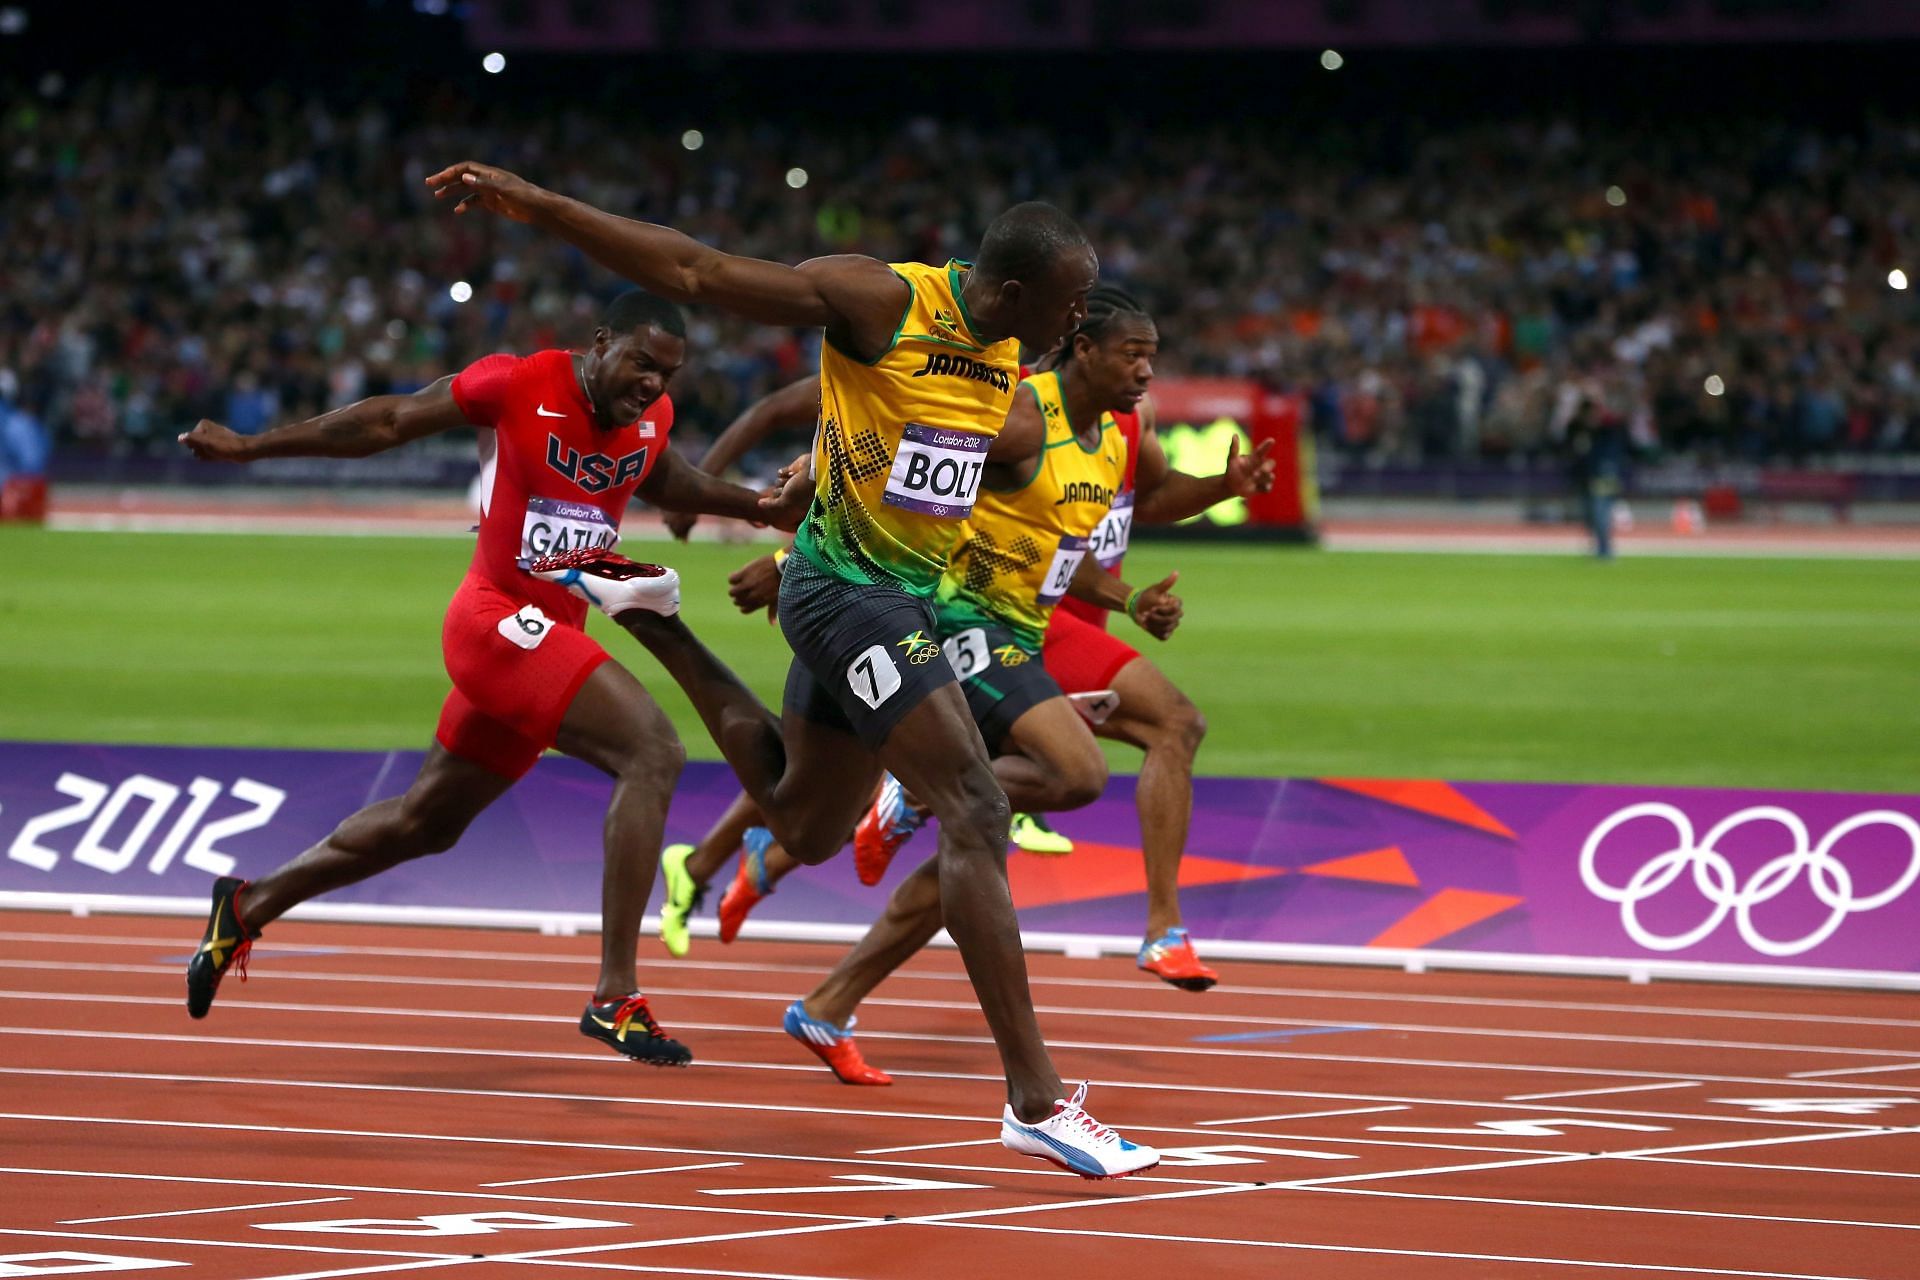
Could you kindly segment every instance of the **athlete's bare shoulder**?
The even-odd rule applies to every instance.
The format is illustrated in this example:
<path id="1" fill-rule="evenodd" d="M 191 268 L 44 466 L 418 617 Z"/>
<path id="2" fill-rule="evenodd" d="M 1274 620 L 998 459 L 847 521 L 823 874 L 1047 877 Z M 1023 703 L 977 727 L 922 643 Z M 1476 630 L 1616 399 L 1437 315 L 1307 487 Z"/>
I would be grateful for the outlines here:
<path id="1" fill-rule="evenodd" d="M 912 287 L 886 263 L 866 255 L 826 255 L 802 262 L 797 269 L 812 278 L 818 291 L 838 318 L 827 330 L 828 337 L 843 351 L 866 360 L 885 352 L 911 303 Z"/>

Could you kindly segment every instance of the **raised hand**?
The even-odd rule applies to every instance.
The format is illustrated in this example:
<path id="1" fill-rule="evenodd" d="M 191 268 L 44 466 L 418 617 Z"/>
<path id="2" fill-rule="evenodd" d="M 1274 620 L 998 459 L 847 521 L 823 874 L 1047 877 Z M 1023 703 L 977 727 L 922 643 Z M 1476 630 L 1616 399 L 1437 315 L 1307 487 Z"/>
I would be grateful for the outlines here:
<path id="1" fill-rule="evenodd" d="M 210 420 L 202 419 L 191 430 L 179 434 L 177 440 L 202 461 L 242 463 L 248 460 L 248 437 L 239 435 L 227 427 Z"/>
<path id="2" fill-rule="evenodd" d="M 1231 442 L 1224 472 L 1229 489 L 1235 496 L 1243 498 L 1255 493 L 1266 493 L 1272 489 L 1275 478 L 1275 463 L 1271 456 L 1275 443 L 1272 439 L 1261 440 L 1248 455 L 1240 455 L 1239 439 L 1236 435 Z"/>
<path id="3" fill-rule="evenodd" d="M 531 222 L 543 201 L 551 199 L 553 194 L 506 170 L 465 160 L 425 178 L 436 199 L 457 198 L 455 212 L 462 215 L 475 205 L 518 222 Z"/>

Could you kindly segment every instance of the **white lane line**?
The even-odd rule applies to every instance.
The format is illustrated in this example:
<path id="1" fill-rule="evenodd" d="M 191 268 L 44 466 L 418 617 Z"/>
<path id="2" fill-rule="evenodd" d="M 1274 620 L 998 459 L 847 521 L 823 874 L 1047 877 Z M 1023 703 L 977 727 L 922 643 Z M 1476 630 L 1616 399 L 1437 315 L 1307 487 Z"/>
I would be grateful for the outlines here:
<path id="1" fill-rule="evenodd" d="M 1298 1242 L 1280 1242 L 1211 1237 L 1032 1226 L 998 1223 L 951 1222 L 930 1224 L 943 1227 L 1122 1240 L 1165 1241 L 1194 1244 L 1235 1245 L 1306 1252 L 1403 1258 L 1462 1260 L 1491 1263 L 1520 1263 L 1534 1266 L 1605 1269 L 1636 1273 L 1667 1273 L 1694 1276 L 1718 1276 L 1748 1278 L 1756 1280 L 1869 1280 L 1865 1277 L 1669 1265 L 1620 1260 L 1556 1258 L 1533 1255 L 1511 1255 Z"/>
<path id="2" fill-rule="evenodd" d="M 426 1261 L 334 1269 L 304 1272 L 291 1275 L 276 1275 L 270 1280 L 334 1280 L 338 1278 L 407 1271 L 412 1271 L 470 1264 L 473 1260 L 469 1254 L 458 1257 L 447 1257 Z"/>
<path id="3" fill-rule="evenodd" d="M 1030 1178 L 1071 1179 L 1080 1175 L 1035 1163 L 998 1166 L 944 1164 L 805 1154 L 790 1154 L 626 1144 L 393 1132 L 149 1120 L 13 1115 L 0 1118 L 69 1123 L 298 1135 L 410 1140 L 558 1150 L 738 1158 L 742 1160 L 957 1172 L 973 1174 L 994 1173 Z M 592 1200 L 553 1196 L 527 1195 L 488 1198 L 532 1200 L 548 1204 L 618 1207 L 656 1207 L 647 1202 Z M 1238 1183 L 1206 1178 L 1139 1175 L 1133 1182 L 1186 1186 L 1214 1187 Z M 330 1185 L 234 1179 L 230 1185 L 335 1190 L 364 1190 Z M 1445 1150 L 1532 1153 L 1529 1149 L 1406 1143 L 1365 1143 L 1365 1145 L 1434 1147 Z M 1177 1130 L 1172 1132 L 1197 1136 L 1271 1136 L 1230 1134 L 1214 1131 Z M 460 1192 L 410 1192 L 406 1194 L 457 1196 Z M 797 1214 L 784 1216 L 839 1218 L 831 1214 Z"/>
<path id="4" fill-rule="evenodd" d="M 721 1161 L 715 1162 L 585 1174 L 575 1174 L 485 1183 L 480 1185 L 489 1188 L 499 1188 L 536 1185 L 567 1181 L 579 1181 L 725 1168 L 741 1167 L 742 1161 Z"/>
<path id="5" fill-rule="evenodd" d="M 352 1197 L 334 1196 L 225 1206 L 66 1220 L 62 1220 L 61 1225 L 81 1225 L 160 1218 L 195 1216 L 238 1211 L 347 1201 Z"/>
<path id="6" fill-rule="evenodd" d="M 1249 985 L 1235 981 L 1229 991 L 1235 997 L 1376 1002 L 1581 1013 L 1601 1012 L 1690 1019 L 1722 1019 L 1865 1027 L 1920 1028 L 1920 1019 L 1908 1019 L 1733 1009 L 1703 1006 L 1542 1000 L 1506 997 Z M 588 970 L 598 961 L 577 951 L 568 954 L 342 945 L 329 948 L 340 955 L 565 964 Z M 191 942 L 177 937 L 128 938 L 124 936 L 0 931 L 0 942 L 67 943 L 89 946 L 187 947 Z M 1031 985 L 1129 992 L 1143 999 L 1166 995 L 1160 987 L 1135 980 L 1033 976 Z M 831 966 L 703 960 L 697 966 L 712 971 L 823 976 Z M 964 971 L 943 972 L 906 967 L 890 975 L 889 981 L 912 980 L 970 983 Z M 642 959 L 637 961 L 643 969 L 686 972 L 691 961 Z M 288 944 L 284 949 L 291 955 L 326 943 Z M 256 944 L 256 954 L 271 956 L 275 946 Z M 1445 980 L 1446 974 L 1427 974 L 1422 983 Z M 1267 962 L 1248 962 L 1244 967 L 1264 966 Z"/>
<path id="7" fill-rule="evenodd" d="M 1603 1095 L 1697 1087 L 1700 1081 L 1680 1081 L 1622 1086 L 1584 1090 L 1528 1094 L 1508 1095 L 1506 1101 L 1532 1101 L 1549 1099 Z"/>
<path id="8" fill-rule="evenodd" d="M 1199 1127 L 1208 1127 L 1260 1123 L 1266 1122 L 1393 1112 L 1408 1110 L 1405 1105 L 1393 1105 L 1357 1108 L 1287 1113 L 1195 1122 Z"/>
<path id="9" fill-rule="evenodd" d="M 1415 1004 L 1583 1013 L 1601 1012 L 1694 1019 L 1722 1019 L 1871 1027 L 1920 1028 L 1920 1020 L 1734 1009 L 1699 1006 L 1562 1001 L 1422 993 L 1249 985 L 1236 980 L 1229 989 L 1231 995 L 1292 1000 L 1313 999 Z M 342 945 L 329 947 L 339 955 L 565 964 L 588 969 L 598 962 L 578 952 L 568 954 Z M 182 938 L 0 931 L 0 942 L 67 943 L 88 946 L 183 947 Z M 1031 985 L 1123 991 L 1145 998 L 1166 994 L 1158 988 L 1133 980 L 1035 976 L 1030 978 Z M 698 962 L 700 970 L 823 976 L 831 966 L 703 960 Z M 889 981 L 910 980 L 971 983 L 966 973 L 933 971 L 907 966 L 889 976 Z M 685 972 L 690 961 L 639 959 L 641 968 Z M 270 955 L 277 947 L 257 944 L 255 954 Z M 284 949 L 291 955 L 311 948 L 289 943 Z M 1445 974 L 1427 974 L 1422 983 L 1444 980 Z M 1249 968 L 1268 962 L 1246 962 Z"/>
<path id="10" fill-rule="evenodd" d="M 1545 1208 L 1601 1213 L 1679 1217 L 1913 1231 L 1920 1231 L 1920 1224 L 1731 1212 L 1646 1206 L 1600 1204 L 1588 1202 L 1541 1200 L 1343 1187 L 1303 1188 L 1319 1194 L 1342 1194 L 1413 1200 L 1516 1207 Z"/>
<path id="11" fill-rule="evenodd" d="M 1911 1050 L 1605 1034 L 1588 1031 L 1550 1031 L 1371 1021 L 1366 1030 L 1430 1035 L 1744 1051 L 1912 1059 Z M 1034 1011 L 1042 1016 L 1122 1019 L 1135 1026 L 1142 1020 L 1183 1023 L 1209 1027 L 1348 1028 L 1353 1024 L 1344 1020 L 1180 1012 L 1129 1007 L 1110 1008 L 1036 1004 Z M 448 978 L 343 972 L 265 971 L 248 975 L 258 981 L 318 982 L 473 989 L 473 977 Z M 745 992 L 710 988 L 649 985 L 648 996 L 714 1000 L 743 1000 L 783 1005 L 791 1000 L 791 992 Z M 862 1003 L 868 1007 L 978 1012 L 978 1002 L 871 997 Z M 61 965 L 62 972 L 178 975 L 178 966 L 92 964 L 72 961 Z M 579 993 L 579 984 L 487 981 L 488 989 L 501 990 Z M 45 961 L 0 959 L 0 969 L 46 969 Z"/>
<path id="12" fill-rule="evenodd" d="M 999 1144 L 997 1138 L 976 1139 L 861 1150 L 858 1154 L 867 1155 L 899 1154 L 921 1151 L 976 1146 L 991 1146 Z"/>
<path id="13" fill-rule="evenodd" d="M 1638 1070 L 1625 1067 L 1563 1067 L 1532 1064 L 1215 1048 L 1197 1045 L 1159 1046 L 1053 1039 L 1051 1048 L 1130 1053 L 1151 1053 L 1405 1067 L 1427 1067 L 1445 1070 L 1616 1078 L 1633 1075 L 1681 1082 L 1795 1087 L 1791 1077 L 1718 1075 Z M 574 1019 L 548 1015 L 463 1012 L 424 1009 L 248 1002 L 242 1009 L 270 1012 L 352 1014 L 470 1021 L 478 1017 L 493 1021 L 572 1026 Z M 441 1052 L 514 1058 L 616 1062 L 605 1054 L 473 1048 L 430 1047 L 354 1042 L 297 1041 L 223 1037 L 223 1043 L 271 1047 L 297 1045 L 312 1048 L 338 1047 L 359 1052 Z M 1353 1099 L 1353 1095 L 1109 1081 L 1110 1087 L 1186 1092 L 1222 1092 L 1271 1096 Z M 867 1030 L 861 1032 L 863 1039 L 991 1047 L 991 1038 Z M 818 1065 L 701 1059 L 701 1067 L 764 1071 L 819 1072 Z M 784 1036 L 778 1026 L 689 1022 L 674 1020 L 679 1029 Z M 986 1073 L 894 1071 L 904 1078 L 1002 1082 L 1002 1076 Z M 1837 1081 L 1823 1082 L 1828 1089 L 1920 1094 L 1920 1086 L 1859 1084 Z M 0 1028 L 0 1034 L 43 1035 L 83 1039 L 97 1038 L 91 1031 L 47 1028 Z M 0 992 L 0 998 L 71 1004 L 71 995 Z M 156 997 L 115 997 L 116 1002 L 176 1006 L 177 999 Z M 203 1036 L 154 1033 L 146 1037 L 154 1041 L 203 1042 Z"/>
<path id="14" fill-rule="evenodd" d="M 190 1083 L 459 1097 L 501 1098 L 534 1101 L 595 1102 L 621 1105 L 817 1115 L 818 1106 L 628 1096 L 629 1095 L 404 1085 L 377 1081 L 333 1081 L 286 1078 L 212 1076 L 183 1073 L 149 1073 L 13 1067 L 0 1067 L 0 1075 L 148 1081 L 166 1083 Z M 1105 1088 L 1230 1095 L 1326 1097 L 1345 1100 L 1479 1109 L 1545 1111 L 1557 1116 L 1619 1116 L 1810 1130 L 1877 1131 L 1882 1127 L 1865 1123 L 1759 1116 L 1611 1110 L 1576 1106 L 1561 1107 L 1413 1097 L 1305 1094 L 1279 1090 L 1094 1080 Z M 946 1113 L 871 1110 L 836 1107 L 832 1111 L 841 1117 L 999 1124 L 998 1118 Z M 1165 1126 L 1134 1125 L 1143 1132 L 1193 1132 L 1197 1130 Z"/>
<path id="15" fill-rule="evenodd" d="M 376 1247 L 342 1247 L 303 1243 L 269 1243 L 192 1237 L 188 1238 L 53 1230 L 45 1228 L 24 1228 L 0 1227 L 0 1236 L 168 1245 L 222 1249 L 238 1249 L 300 1254 L 319 1254 L 441 1261 L 449 1256 L 444 1254 Z M 205 1179 L 200 1181 L 218 1183 L 219 1179 Z M 291 1280 L 285 1276 L 274 1280 Z"/>
<path id="16" fill-rule="evenodd" d="M 1909 1062 L 1875 1066 L 1793 1072 L 1788 1074 L 1790 1079 L 1827 1079 L 1835 1077 L 1860 1075 L 1910 1070 L 1920 1070 L 1920 1061 L 1907 1061 Z"/>
<path id="17" fill-rule="evenodd" d="M 336 1081 L 259 1077 L 218 1076 L 183 1073 L 150 1073 L 16 1067 L 0 1067 L 0 1075 L 208 1084 L 287 1089 L 305 1088 L 353 1092 L 571 1102 L 593 1102 L 642 1107 L 692 1108 L 705 1110 L 816 1114 L 822 1109 L 816 1106 L 552 1091 L 504 1090 L 397 1084 L 377 1081 Z M 1091 1082 L 1105 1088 L 1236 1096 L 1296 1097 L 1493 1110 L 1545 1111 L 1557 1116 L 1616 1116 L 1807 1130 L 1878 1131 L 1881 1125 L 1752 1115 L 1726 1115 L 1534 1105 L 1386 1095 L 1333 1094 L 1248 1088 L 1095 1080 Z M 999 1124 L 998 1117 L 833 1107 L 836 1116 L 919 1121 L 944 1120 L 973 1124 Z M 1167 1126 L 1133 1125 L 1144 1132 L 1192 1132 L 1196 1130 Z"/>
<path id="18" fill-rule="evenodd" d="M 865 1221 L 855 1215 L 769 1210 L 746 1210 L 691 1203 L 683 1204 L 590 1199 L 544 1195 L 523 1195 L 404 1187 L 158 1174 L 133 1172 L 0 1166 L 0 1175 L 166 1183 L 170 1184 L 236 1186 L 381 1194 L 475 1200 L 525 1202 L 607 1208 L 626 1208 L 753 1216 L 773 1216 L 816 1221 Z M 392 1254 L 401 1257 L 436 1257 L 441 1255 L 410 1252 Z M 378 1250 L 334 1249 L 324 1251 L 370 1253 Z M 321 1247 L 300 1245 L 303 1250 Z"/>
<path id="19" fill-rule="evenodd" d="M 172 1128 L 199 1131 L 278 1134 L 480 1144 L 546 1149 L 693 1156 L 739 1157 L 745 1159 L 978 1172 L 982 1167 L 858 1159 L 836 1156 L 750 1152 L 683 1147 L 570 1141 L 375 1130 L 364 1130 L 90 1116 L 69 1116 L 34 1113 L 0 1113 L 0 1119 L 37 1123 L 86 1124 Z M 1441 1143 L 1361 1137 L 1315 1136 L 1221 1129 L 1155 1129 L 1141 1131 L 1210 1138 L 1243 1137 L 1338 1145 L 1505 1154 L 1524 1156 L 1555 1154 L 1538 1148 L 1474 1143 Z M 998 1137 L 898 1149 L 903 1152 L 952 1146 L 995 1145 Z M 1023 1164 L 1008 1170 L 1034 1176 L 1069 1177 L 1078 1175 Z M 1132 1181 L 1194 1182 L 1207 1186 L 1204 1180 L 1137 1178 Z"/>
<path id="20" fill-rule="evenodd" d="M 1120 1204 L 1129 1205 L 1283 1189 L 1297 1189 L 1453 1173 L 1495 1171 L 1588 1161 L 1597 1158 L 1587 1153 L 1569 1153 L 1535 1158 L 1507 1159 L 1407 1170 L 1398 1170 L 1218 1186 L 1213 1188 L 1068 1200 L 926 1215 L 903 1216 L 896 1221 L 906 1224 L 964 1222 Z M 867 1229 L 894 1224 L 870 1219 L 864 1222 L 842 1222 L 714 1234 L 651 1241 L 650 1247 L 727 1242 Z M 1794 1136 L 1648 1149 L 1652 1153 L 1672 1154 L 1778 1144 L 1803 1139 Z M 605 1245 L 587 1245 L 509 1255 L 513 1259 L 572 1256 L 605 1251 Z M 1865 1137 L 1859 1133 L 1813 1135 L 1813 1140 Z"/>
<path id="21" fill-rule="evenodd" d="M 685 1266 L 662 1266 L 612 1262 L 598 1259 L 590 1261 L 566 1259 L 512 1259 L 518 1265 L 601 1270 L 684 1276 L 703 1276 L 737 1278 L 741 1280 L 850 1280 L 850 1278 L 809 1272 L 805 1274 L 716 1269 Z"/>
<path id="22" fill-rule="evenodd" d="M 1669 1156 L 1645 1156 L 1628 1154 L 1614 1157 L 1652 1163 L 1664 1163 L 1692 1165 L 1714 1168 L 1735 1168 L 1762 1171 L 1778 1171 L 1826 1175 L 1907 1179 L 1920 1179 L 1920 1171 L 1903 1171 L 1860 1169 L 1851 1169 L 1843 1167 L 1691 1159 Z"/>

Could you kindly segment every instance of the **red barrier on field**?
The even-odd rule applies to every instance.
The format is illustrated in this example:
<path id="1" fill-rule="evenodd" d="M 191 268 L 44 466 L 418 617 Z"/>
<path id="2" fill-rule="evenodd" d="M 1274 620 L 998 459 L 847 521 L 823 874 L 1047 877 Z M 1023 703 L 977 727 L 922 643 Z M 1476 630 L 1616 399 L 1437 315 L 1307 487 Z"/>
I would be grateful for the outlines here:
<path id="1" fill-rule="evenodd" d="M 1317 520 L 1317 494 L 1305 398 L 1296 392 L 1265 388 L 1251 379 L 1219 378 L 1174 378 L 1157 380 L 1152 387 L 1159 435 L 1173 467 L 1195 474 L 1212 474 L 1223 464 L 1229 442 L 1237 435 L 1244 450 L 1266 440 L 1274 441 L 1275 483 L 1271 492 L 1219 505 L 1200 519 L 1221 527 L 1241 526 L 1310 531 Z"/>

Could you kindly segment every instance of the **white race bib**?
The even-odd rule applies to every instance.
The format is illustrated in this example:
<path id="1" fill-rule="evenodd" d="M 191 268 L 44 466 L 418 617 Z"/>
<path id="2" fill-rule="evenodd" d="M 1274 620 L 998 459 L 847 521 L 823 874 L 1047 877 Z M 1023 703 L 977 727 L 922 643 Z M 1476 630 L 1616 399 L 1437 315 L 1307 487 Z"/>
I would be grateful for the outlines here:
<path id="1" fill-rule="evenodd" d="M 524 518 L 520 560 L 522 567 L 539 557 L 585 548 L 610 548 L 618 541 L 618 532 L 601 508 L 589 504 L 544 498 L 529 498 Z"/>
<path id="2" fill-rule="evenodd" d="M 551 619 L 536 606 L 528 604 L 515 613 L 501 619 L 497 626 L 497 631 L 501 636 L 517 646 L 530 651 L 536 649 L 544 640 L 554 625 Z"/>
<path id="3" fill-rule="evenodd" d="M 990 440 L 988 436 L 909 423 L 905 427 L 882 498 L 886 504 L 943 519 L 963 519 L 970 513 L 978 493 Z"/>
<path id="4" fill-rule="evenodd" d="M 1127 552 L 1133 518 L 1134 493 L 1129 490 L 1118 495 L 1109 511 L 1102 519 L 1091 536 L 1091 548 L 1096 560 L 1103 568 L 1111 569 L 1120 562 Z"/>
<path id="5" fill-rule="evenodd" d="M 1037 602 L 1043 605 L 1055 605 L 1065 596 L 1077 570 L 1089 549 L 1089 538 L 1063 537 L 1037 595 Z"/>

